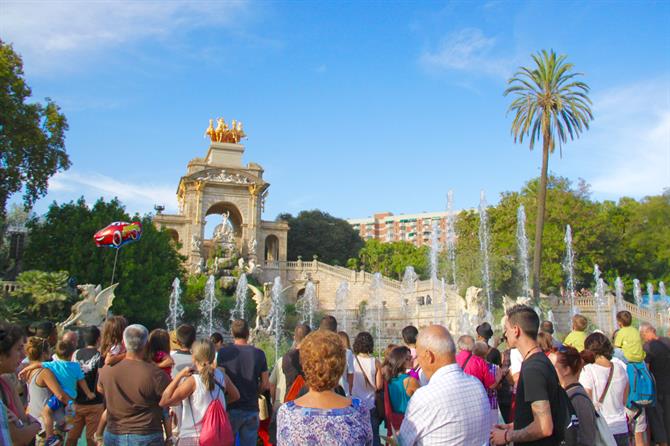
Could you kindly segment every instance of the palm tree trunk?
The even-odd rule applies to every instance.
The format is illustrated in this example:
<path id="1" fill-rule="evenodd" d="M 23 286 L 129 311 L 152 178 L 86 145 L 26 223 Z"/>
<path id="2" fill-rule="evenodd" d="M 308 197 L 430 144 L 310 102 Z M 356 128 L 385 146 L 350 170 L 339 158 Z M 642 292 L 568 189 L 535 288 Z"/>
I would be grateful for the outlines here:
<path id="1" fill-rule="evenodd" d="M 548 130 L 544 132 L 543 145 L 543 152 L 541 174 L 539 188 L 537 194 L 537 211 L 536 228 L 533 261 L 533 297 L 536 304 L 539 304 L 540 298 L 540 279 L 543 229 L 545 215 L 548 169 L 549 150 L 551 141 L 551 137 Z"/>

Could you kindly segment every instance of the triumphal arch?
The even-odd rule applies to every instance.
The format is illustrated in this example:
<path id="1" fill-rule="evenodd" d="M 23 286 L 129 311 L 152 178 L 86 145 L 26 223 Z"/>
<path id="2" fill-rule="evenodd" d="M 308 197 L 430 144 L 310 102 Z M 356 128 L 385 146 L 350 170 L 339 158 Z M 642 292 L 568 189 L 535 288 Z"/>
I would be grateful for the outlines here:
<path id="1" fill-rule="evenodd" d="M 216 129 L 212 119 L 205 133 L 211 143 L 205 158 L 194 158 L 188 164 L 186 174 L 180 179 L 177 191 L 179 214 L 168 214 L 160 213 L 153 218 L 158 228 L 165 228 L 179 244 L 179 252 L 187 258 L 186 268 L 192 273 L 205 273 L 207 260 L 213 258 L 215 250 L 221 251 L 221 247 L 233 249 L 249 262 L 256 264 L 286 261 L 288 223 L 281 221 L 262 221 L 261 215 L 270 185 L 263 178 L 264 169 L 259 165 L 251 162 L 244 166 L 242 160 L 245 148 L 239 141 L 246 136 L 241 123 L 233 120 L 230 127 L 223 118 L 218 118 Z M 212 214 L 221 215 L 221 220 L 211 237 L 205 235 L 205 218 Z"/>

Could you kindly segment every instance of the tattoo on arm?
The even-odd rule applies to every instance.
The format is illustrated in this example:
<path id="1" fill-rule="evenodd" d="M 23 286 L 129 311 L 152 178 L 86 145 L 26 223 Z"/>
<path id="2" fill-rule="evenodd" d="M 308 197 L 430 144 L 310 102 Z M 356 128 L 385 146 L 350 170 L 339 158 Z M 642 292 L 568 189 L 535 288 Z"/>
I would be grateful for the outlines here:
<path id="1" fill-rule="evenodd" d="M 513 442 L 525 442 L 544 438 L 549 436 L 542 432 L 553 431 L 550 403 L 546 400 L 542 400 L 531 403 L 531 407 L 533 415 L 533 421 L 523 429 L 511 431 L 508 436 L 508 439 Z"/>

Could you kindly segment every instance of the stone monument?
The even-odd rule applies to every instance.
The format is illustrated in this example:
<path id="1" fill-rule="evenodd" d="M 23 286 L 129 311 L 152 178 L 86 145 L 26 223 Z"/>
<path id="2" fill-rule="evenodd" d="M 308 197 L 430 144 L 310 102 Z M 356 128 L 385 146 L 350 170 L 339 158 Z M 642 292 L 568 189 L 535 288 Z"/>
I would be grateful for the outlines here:
<path id="1" fill-rule="evenodd" d="M 215 127 L 213 118 L 205 133 L 211 142 L 205 158 L 194 158 L 188 163 L 187 172 L 180 180 L 177 190 L 179 209 L 177 214 L 159 214 L 154 217 L 154 222 L 158 227 L 167 229 L 175 241 L 180 243 L 179 252 L 186 257 L 186 268 L 191 273 L 203 273 L 206 259 L 215 257 L 217 247 L 229 248 L 248 260 L 252 265 L 267 261 L 285 261 L 287 253 L 287 240 L 288 224 L 282 221 L 262 221 L 261 215 L 270 184 L 263 179 L 264 168 L 255 163 L 241 164 L 245 148 L 240 142 L 246 135 L 240 122 L 233 120 L 230 127 L 223 118 L 217 118 Z M 222 220 L 211 239 L 204 238 L 205 217 L 213 214 L 222 215 Z"/>

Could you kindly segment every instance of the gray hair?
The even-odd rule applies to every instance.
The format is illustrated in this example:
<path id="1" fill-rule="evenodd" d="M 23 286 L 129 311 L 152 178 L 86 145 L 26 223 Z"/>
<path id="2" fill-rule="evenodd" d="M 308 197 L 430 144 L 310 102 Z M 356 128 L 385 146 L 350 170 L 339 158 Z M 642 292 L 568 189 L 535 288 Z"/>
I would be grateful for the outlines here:
<path id="1" fill-rule="evenodd" d="M 438 356 L 454 355 L 456 352 L 456 347 L 453 339 L 447 328 L 439 325 L 434 325 L 421 330 L 417 338 L 417 345 L 421 345 L 422 347 Z"/>
<path id="2" fill-rule="evenodd" d="M 475 342 L 473 337 L 469 335 L 463 335 L 459 337 L 457 342 L 459 350 L 464 351 L 473 351 L 474 346 Z"/>
<path id="3" fill-rule="evenodd" d="M 130 353 L 139 353 L 143 351 L 147 343 L 148 337 L 148 332 L 147 328 L 139 324 L 132 324 L 125 328 L 123 335 L 123 339 L 126 349 Z"/>
<path id="4" fill-rule="evenodd" d="M 641 322 L 639 325 L 639 330 L 640 332 L 649 331 L 649 332 L 656 333 L 656 329 L 651 323 L 647 322 Z"/>

